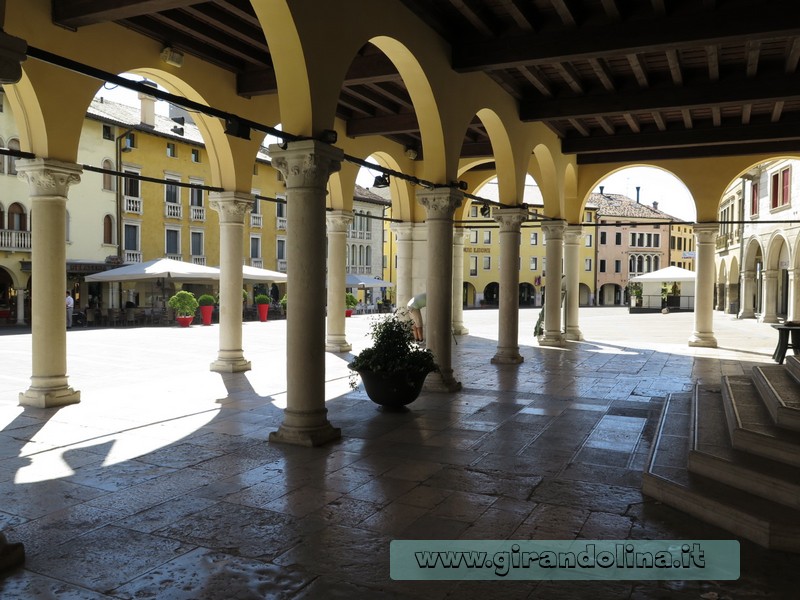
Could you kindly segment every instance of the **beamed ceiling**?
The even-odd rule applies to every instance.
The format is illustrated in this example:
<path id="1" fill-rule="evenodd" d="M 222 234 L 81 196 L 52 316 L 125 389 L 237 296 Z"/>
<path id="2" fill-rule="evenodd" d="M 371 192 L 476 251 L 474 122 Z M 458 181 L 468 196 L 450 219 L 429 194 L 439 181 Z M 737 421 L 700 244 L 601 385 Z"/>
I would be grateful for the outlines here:
<path id="1" fill-rule="evenodd" d="M 796 152 L 800 146 L 800 3 L 795 0 L 403 0 L 404 4 L 451 44 L 453 69 L 459 72 L 484 71 L 518 101 L 520 120 L 543 122 L 561 138 L 563 152 L 577 154 L 579 163 L 694 157 L 764 152 Z M 277 93 L 270 51 L 249 0 L 59 0 L 53 3 L 53 21 L 70 29 L 110 20 L 236 73 L 239 93 L 244 96 Z M 392 63 L 372 45 L 366 45 L 354 59 L 339 97 L 338 116 L 346 122 L 348 136 L 383 135 L 408 147 L 420 148 L 419 127 L 408 92 Z M 477 118 L 466 133 L 462 156 L 491 156 L 491 145 Z"/>

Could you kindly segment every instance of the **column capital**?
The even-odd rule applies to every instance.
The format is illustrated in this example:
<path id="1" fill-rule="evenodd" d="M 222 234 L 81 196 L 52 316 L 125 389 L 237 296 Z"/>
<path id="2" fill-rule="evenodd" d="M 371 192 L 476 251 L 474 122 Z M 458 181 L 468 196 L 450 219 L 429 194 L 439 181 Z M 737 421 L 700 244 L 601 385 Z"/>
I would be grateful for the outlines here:
<path id="1" fill-rule="evenodd" d="M 427 220 L 431 220 L 452 219 L 455 210 L 463 203 L 464 195 L 462 191 L 446 187 L 445 188 L 423 189 L 417 192 L 416 197 L 422 206 L 425 207 L 427 214 Z"/>
<path id="2" fill-rule="evenodd" d="M 541 228 L 546 235 L 548 242 L 550 239 L 557 240 L 562 240 L 566 226 L 566 221 L 562 220 L 541 221 Z"/>
<path id="3" fill-rule="evenodd" d="M 719 233 L 719 225 L 710 223 L 698 223 L 693 226 L 693 232 L 697 239 L 698 243 L 707 244 L 715 243 Z"/>
<path id="4" fill-rule="evenodd" d="M 465 239 L 469 232 L 468 228 L 462 226 L 454 227 L 453 245 L 465 245 Z"/>
<path id="5" fill-rule="evenodd" d="M 67 197 L 69 186 L 80 182 L 82 170 L 81 165 L 49 159 L 36 158 L 34 159 L 19 159 L 16 164 L 19 178 L 28 181 L 31 198 L 53 196 Z"/>
<path id="6" fill-rule="evenodd" d="M 310 187 L 327 189 L 329 174 L 340 170 L 344 154 L 343 150 L 315 140 L 302 140 L 294 142 L 289 142 L 285 150 L 281 145 L 273 144 L 269 147 L 272 166 L 281 172 L 288 188 Z"/>
<path id="7" fill-rule="evenodd" d="M 255 199 L 253 195 L 248 193 L 229 191 L 211 192 L 209 195 L 209 206 L 219 214 L 220 223 L 235 223 L 239 224 L 244 223 L 245 217 L 252 209 Z"/>
<path id="8" fill-rule="evenodd" d="M 412 241 L 414 227 L 413 223 L 403 222 L 405 223 L 392 223 L 390 226 L 391 231 L 395 234 L 397 241 Z"/>
<path id="9" fill-rule="evenodd" d="M 328 232 L 334 233 L 332 232 L 344 233 L 353 221 L 353 211 L 335 210 L 326 212 L 326 223 Z"/>
<path id="10" fill-rule="evenodd" d="M 583 236 L 583 229 L 582 225 L 568 225 L 564 231 L 564 241 L 565 245 L 577 245 L 580 241 Z"/>
<path id="11" fill-rule="evenodd" d="M 527 221 L 528 217 L 528 209 L 524 207 L 510 207 L 506 208 L 500 208 L 493 211 L 493 217 L 500 225 L 500 229 L 501 233 L 506 232 L 519 232 L 523 222 Z"/>

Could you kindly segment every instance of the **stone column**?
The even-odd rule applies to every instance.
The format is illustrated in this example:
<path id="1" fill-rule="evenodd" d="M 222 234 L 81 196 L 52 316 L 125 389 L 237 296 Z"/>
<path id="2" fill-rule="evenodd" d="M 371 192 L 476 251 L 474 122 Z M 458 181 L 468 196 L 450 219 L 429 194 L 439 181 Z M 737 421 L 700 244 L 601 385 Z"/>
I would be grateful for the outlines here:
<path id="1" fill-rule="evenodd" d="M 725 297 L 725 307 L 724 309 L 727 314 L 734 314 L 733 305 L 739 302 L 739 286 L 738 281 L 730 281 L 726 284 Z"/>
<path id="2" fill-rule="evenodd" d="M 453 261 L 452 322 L 452 330 L 455 335 L 465 335 L 469 333 L 463 321 L 463 296 L 464 274 L 464 246 L 466 231 L 464 227 L 456 227 L 454 230 L 453 253 Z"/>
<path id="3" fill-rule="evenodd" d="M 755 318 L 754 294 L 753 292 L 755 285 L 754 272 L 746 270 L 741 272 L 740 295 L 740 310 L 738 318 Z"/>
<path id="4" fill-rule="evenodd" d="M 497 351 L 490 363 L 497 364 L 518 364 L 524 361 L 519 352 L 518 338 L 519 320 L 519 267 L 520 233 L 521 224 L 527 220 L 528 213 L 526 208 L 514 207 L 496 209 L 493 213 L 494 218 L 500 225 L 499 237 L 500 255 L 499 305 L 498 318 L 499 323 Z"/>
<path id="5" fill-rule="evenodd" d="M 19 326 L 25 326 L 25 301 L 27 294 L 27 289 L 21 288 L 16 290 L 17 294 L 16 298 L 17 298 L 16 304 L 17 310 L 17 319 L 16 324 Z"/>
<path id="6" fill-rule="evenodd" d="M 765 269 L 763 277 L 763 293 L 762 312 L 759 321 L 766 323 L 774 323 L 778 322 L 776 310 L 778 289 L 778 275 L 779 271 L 775 269 Z"/>
<path id="7" fill-rule="evenodd" d="M 80 393 L 69 387 L 66 372 L 66 331 L 65 314 L 66 266 L 66 205 L 69 186 L 80 181 L 81 167 L 76 164 L 38 158 L 17 161 L 18 176 L 29 183 L 32 219 L 32 294 L 31 305 L 32 341 L 32 372 L 30 389 L 19 394 L 19 404 L 47 408 L 80 402 Z"/>
<path id="8" fill-rule="evenodd" d="M 562 276 L 563 236 L 566 225 L 565 221 L 559 220 L 545 221 L 541 225 L 546 241 L 546 284 L 544 306 L 545 315 L 544 324 L 544 333 L 540 336 L 538 341 L 540 346 L 563 346 L 565 342 L 561 329 L 561 306 Z"/>
<path id="9" fill-rule="evenodd" d="M 564 239 L 564 259 L 566 280 L 566 295 L 567 311 L 565 340 L 580 341 L 584 339 L 580 329 L 579 318 L 580 294 L 580 274 L 581 270 L 580 259 L 580 245 L 583 238 L 582 225 L 571 225 L 566 228 Z"/>
<path id="10" fill-rule="evenodd" d="M 346 236 L 348 227 L 353 220 L 353 212 L 337 210 L 326 214 L 328 247 L 327 272 L 327 334 L 325 350 L 329 352 L 346 352 L 351 350 L 352 346 L 346 341 L 345 302 L 346 256 L 347 251 Z"/>
<path id="11" fill-rule="evenodd" d="M 398 308 L 404 308 L 413 295 L 412 286 L 412 245 L 413 223 L 393 223 L 390 228 L 395 233 L 397 246 L 396 247 L 397 264 L 396 273 L 397 280 L 395 298 L 395 306 Z"/>
<path id="12" fill-rule="evenodd" d="M 341 437 L 341 431 L 329 424 L 325 402 L 325 308 L 319 297 L 325 288 L 326 246 L 326 199 L 328 179 L 331 173 L 339 170 L 343 156 L 342 150 L 314 140 L 304 140 L 289 143 L 286 149 L 276 144 L 269 146 L 273 166 L 281 172 L 286 183 L 286 199 L 288 207 L 287 252 L 288 311 L 287 320 L 287 401 L 283 422 L 278 430 L 270 433 L 269 441 L 308 446 L 316 446 Z"/>
<path id="13" fill-rule="evenodd" d="M 716 276 L 715 262 L 716 240 L 718 233 L 718 225 L 700 223 L 694 226 L 694 233 L 696 237 L 696 271 L 694 319 L 694 331 L 689 339 L 688 346 L 717 347 L 717 343 L 713 331 L 713 293 Z"/>
<path id="14" fill-rule="evenodd" d="M 212 192 L 209 197 L 209 206 L 219 214 L 220 238 L 220 270 L 219 293 L 220 308 L 219 325 L 219 347 L 217 360 L 211 363 L 210 370 L 217 372 L 242 372 L 250 370 L 252 364 L 245 359 L 242 346 L 242 291 L 243 287 L 242 264 L 242 249 L 244 245 L 244 223 L 251 211 L 254 201 L 252 194 L 225 191 L 227 192 Z"/>
<path id="15" fill-rule="evenodd" d="M 461 384 L 453 377 L 451 337 L 453 265 L 452 261 L 453 231 L 453 217 L 455 210 L 463 202 L 463 192 L 449 188 L 437 188 L 432 190 L 424 189 L 417 193 L 417 198 L 427 211 L 426 216 L 428 247 L 427 300 L 427 317 L 428 321 L 425 325 L 425 335 L 427 346 L 433 353 L 440 369 L 440 373 L 431 373 L 426 380 L 425 390 L 451 392 L 461 390 Z"/>
<path id="16" fill-rule="evenodd" d="M 788 269 L 788 312 L 786 320 L 789 321 L 794 321 L 800 319 L 800 291 L 798 287 L 800 284 L 800 279 L 798 276 L 799 269 Z"/>

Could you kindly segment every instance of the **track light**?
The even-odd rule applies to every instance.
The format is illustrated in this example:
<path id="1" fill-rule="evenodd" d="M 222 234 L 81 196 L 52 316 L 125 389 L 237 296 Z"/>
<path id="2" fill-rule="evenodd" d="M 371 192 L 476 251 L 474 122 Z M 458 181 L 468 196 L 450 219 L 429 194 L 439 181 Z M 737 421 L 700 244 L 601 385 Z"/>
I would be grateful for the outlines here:
<path id="1" fill-rule="evenodd" d="M 373 185 L 374 188 L 384 188 L 389 187 L 390 184 L 388 175 L 379 175 L 375 177 Z"/>
<path id="2" fill-rule="evenodd" d="M 327 129 L 322 131 L 319 137 L 319 141 L 326 143 L 331 144 L 331 145 L 336 143 L 338 139 L 338 134 L 335 130 Z"/>
<path id="3" fill-rule="evenodd" d="M 245 125 L 238 119 L 232 117 L 227 119 L 226 118 L 225 129 L 225 134 L 247 140 L 250 140 L 250 130 L 249 126 Z"/>
<path id="4" fill-rule="evenodd" d="M 485 203 L 480 207 L 480 212 L 481 216 L 485 218 L 489 218 L 491 213 L 491 209 L 487 203 Z"/>

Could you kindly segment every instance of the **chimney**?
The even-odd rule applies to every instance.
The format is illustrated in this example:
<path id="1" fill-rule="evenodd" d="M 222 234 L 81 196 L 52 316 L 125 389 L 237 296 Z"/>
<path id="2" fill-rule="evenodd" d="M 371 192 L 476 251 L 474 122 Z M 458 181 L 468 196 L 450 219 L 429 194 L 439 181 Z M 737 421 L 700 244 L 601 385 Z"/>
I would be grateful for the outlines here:
<path id="1" fill-rule="evenodd" d="M 602 186 L 599 186 L 599 192 L 602 196 L 604 193 L 604 186 L 600 185 Z"/>
<path id="2" fill-rule="evenodd" d="M 155 97 L 139 92 L 138 97 L 141 104 L 141 110 L 140 117 L 141 125 L 150 128 L 155 128 Z M 156 87 L 156 84 L 147 80 L 143 80 L 142 83 L 149 86 Z"/>
<path id="3" fill-rule="evenodd" d="M 640 203 L 640 186 L 636 186 L 636 202 L 639 203 Z"/>
<path id="4" fill-rule="evenodd" d="M 658 203 L 657 201 L 653 201 L 652 205 L 654 210 L 658 210 Z"/>

